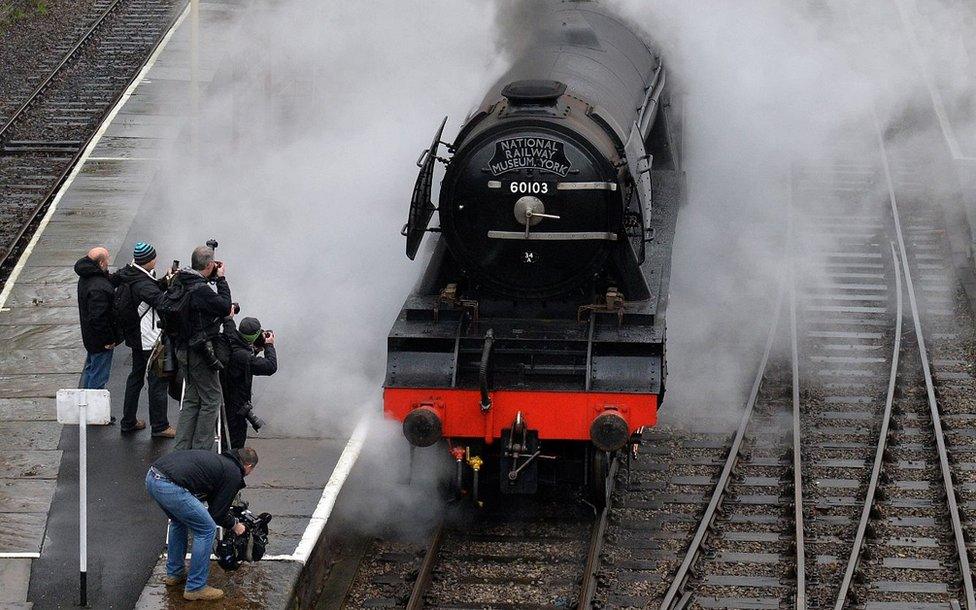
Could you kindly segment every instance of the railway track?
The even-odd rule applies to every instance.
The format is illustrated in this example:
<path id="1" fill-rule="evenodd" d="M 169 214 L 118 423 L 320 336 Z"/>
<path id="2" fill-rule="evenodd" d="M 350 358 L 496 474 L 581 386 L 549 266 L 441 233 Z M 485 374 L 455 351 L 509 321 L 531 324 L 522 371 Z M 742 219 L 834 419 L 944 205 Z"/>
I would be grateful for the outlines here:
<path id="1" fill-rule="evenodd" d="M 973 323 L 953 273 L 936 213 L 907 166 L 901 188 L 896 187 L 882 146 L 882 164 L 849 161 L 805 166 L 794 177 L 795 243 L 806 266 L 793 274 L 797 281 L 791 307 L 792 375 L 788 375 L 782 354 L 770 364 L 768 351 L 733 441 L 714 443 L 725 459 L 688 456 L 682 441 L 663 451 L 672 461 L 649 469 L 668 473 L 650 485 L 618 486 L 611 511 L 630 519 L 628 526 L 611 525 L 604 561 L 599 607 L 724 608 L 916 608 L 927 610 L 973 607 L 965 515 L 976 506 L 976 463 L 952 457 L 957 452 L 971 461 L 976 453 L 973 404 Z M 934 388 L 948 396 L 969 399 L 943 424 Z M 904 230 L 895 192 L 902 188 L 915 197 L 914 211 Z M 927 311 L 940 354 L 937 360 L 927 355 L 923 331 Z M 713 492 L 706 506 L 698 492 L 704 488 Z M 694 476 L 680 471 L 682 465 L 698 469 Z M 943 380 L 928 373 L 929 368 L 942 372 Z M 669 443 L 656 435 L 648 441 Z"/>
<path id="2" fill-rule="evenodd" d="M 20 35 L 5 32 L 6 43 L 13 47 L 12 41 L 20 43 L 16 49 L 11 48 L 2 68 L 7 72 L 0 74 L 0 124 L 5 124 L 12 114 L 35 90 L 48 74 L 52 72 L 91 25 L 114 0 L 75 0 L 69 3 L 53 7 L 58 15 L 54 15 L 49 11 L 43 18 L 31 23 L 31 32 Z M 65 23 L 69 14 L 73 17 L 70 22 Z"/>
<path id="3" fill-rule="evenodd" d="M 114 0 L 106 4 L 102 12 L 34 91 L 0 127 L 0 282 L 5 282 L 10 270 L 45 212 L 52 197 L 67 177 L 101 122 L 117 101 L 177 16 L 177 9 L 183 5 L 183 0 Z"/>
<path id="4" fill-rule="evenodd" d="M 440 522 L 424 544 L 407 544 L 376 540 L 371 543 L 340 607 L 347 608 L 395 607 L 416 610 L 423 608 L 456 609 L 491 608 L 513 609 L 517 608 L 546 609 L 589 607 L 596 585 L 594 573 L 603 543 L 608 514 L 605 510 L 594 517 L 592 509 L 568 497 L 497 508 L 491 513 L 479 514 L 473 520 L 453 515 Z"/>
<path id="5" fill-rule="evenodd" d="M 917 181 L 912 167 L 894 168 L 881 128 L 877 125 L 878 143 L 891 216 L 908 298 L 910 315 L 899 371 L 901 395 L 889 398 L 888 409 L 891 423 L 882 427 L 871 477 L 872 490 L 865 498 L 856 540 L 834 608 L 839 609 L 855 604 L 876 610 L 901 607 L 926 609 L 976 608 L 966 529 L 957 482 L 959 473 L 951 450 L 969 449 L 947 437 L 940 402 L 936 394 L 922 311 L 928 315 L 930 327 L 958 315 L 944 250 L 940 252 L 938 215 L 929 198 L 931 194 Z M 915 276 L 927 281 L 916 290 Z M 962 362 L 941 360 L 939 364 L 957 365 Z M 870 530 L 870 540 L 865 542 L 864 532 Z"/>
<path id="6" fill-rule="evenodd" d="M 805 520 L 809 538 L 806 571 L 814 576 L 806 583 L 810 606 L 832 607 L 852 548 L 862 500 L 870 487 L 870 472 L 879 427 L 884 425 L 886 398 L 891 389 L 894 357 L 900 329 L 896 313 L 899 308 L 900 281 L 888 236 L 885 209 L 878 203 L 876 194 L 877 172 L 874 166 L 852 161 L 807 165 L 799 168 L 794 203 L 800 226 L 797 248 L 804 263 L 798 271 L 799 321 L 803 333 L 800 361 L 804 388 L 801 423 L 804 483 Z"/>

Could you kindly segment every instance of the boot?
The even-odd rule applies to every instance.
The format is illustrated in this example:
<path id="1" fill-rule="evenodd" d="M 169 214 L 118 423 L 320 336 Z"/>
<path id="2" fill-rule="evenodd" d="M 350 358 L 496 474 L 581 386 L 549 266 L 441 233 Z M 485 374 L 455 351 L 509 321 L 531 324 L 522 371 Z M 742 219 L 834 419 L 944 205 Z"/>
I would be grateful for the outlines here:
<path id="1" fill-rule="evenodd" d="M 186 582 L 187 576 L 185 573 L 179 576 L 170 576 L 168 575 L 163 577 L 162 582 L 167 586 L 173 586 L 180 585 Z"/>
<path id="2" fill-rule="evenodd" d="M 144 420 L 136 420 L 135 424 L 131 428 L 125 429 L 120 429 L 121 433 L 125 434 L 145 429 L 146 428 L 146 424 Z"/>
<path id="3" fill-rule="evenodd" d="M 152 434 L 153 437 L 171 438 L 175 438 L 176 432 L 175 430 L 171 425 L 164 430 Z"/>
<path id="4" fill-rule="evenodd" d="M 204 586 L 203 588 L 193 591 L 184 591 L 183 596 L 185 600 L 193 601 L 200 600 L 214 600 L 221 599 L 224 595 L 223 590 L 209 586 Z"/>

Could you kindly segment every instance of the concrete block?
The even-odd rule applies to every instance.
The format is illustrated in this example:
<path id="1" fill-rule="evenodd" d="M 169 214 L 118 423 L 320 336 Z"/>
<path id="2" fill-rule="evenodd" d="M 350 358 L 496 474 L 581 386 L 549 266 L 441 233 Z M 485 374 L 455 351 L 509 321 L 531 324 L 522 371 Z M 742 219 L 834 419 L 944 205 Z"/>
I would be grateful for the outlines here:
<path id="1" fill-rule="evenodd" d="M 0 559 L 0 608 L 7 608 L 14 607 L 4 604 L 24 604 L 27 597 L 31 565 L 31 559 Z"/>
<path id="2" fill-rule="evenodd" d="M 0 479 L 7 478 L 12 479 L 16 478 L 35 479 L 56 479 L 59 471 L 62 453 L 60 450 L 0 450 Z"/>

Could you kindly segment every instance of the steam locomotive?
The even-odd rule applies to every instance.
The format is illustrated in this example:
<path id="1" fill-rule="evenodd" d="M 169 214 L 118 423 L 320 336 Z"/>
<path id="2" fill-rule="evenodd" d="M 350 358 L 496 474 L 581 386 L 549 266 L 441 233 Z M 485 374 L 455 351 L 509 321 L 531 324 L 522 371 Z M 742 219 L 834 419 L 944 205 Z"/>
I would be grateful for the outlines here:
<path id="1" fill-rule="evenodd" d="M 457 484 L 478 496 L 478 485 L 497 484 L 502 493 L 532 494 L 543 484 L 576 483 L 596 493 L 603 488 L 612 457 L 637 446 L 642 429 L 654 425 L 665 388 L 665 333 L 672 237 L 684 183 L 679 165 L 680 121 L 671 100 L 664 66 L 645 41 L 614 15 L 591 3 L 549 2 L 530 45 L 465 121 L 452 144 L 441 141 L 446 117 L 417 163 L 420 168 L 404 230 L 407 257 L 414 259 L 426 232 L 438 234 L 426 272 L 406 301 L 389 334 L 384 414 L 400 421 L 409 444 L 423 448 L 444 441 L 456 465 Z M 437 206 L 430 197 L 436 163 L 446 164 Z M 435 210 L 439 214 L 440 228 L 427 228 Z"/>

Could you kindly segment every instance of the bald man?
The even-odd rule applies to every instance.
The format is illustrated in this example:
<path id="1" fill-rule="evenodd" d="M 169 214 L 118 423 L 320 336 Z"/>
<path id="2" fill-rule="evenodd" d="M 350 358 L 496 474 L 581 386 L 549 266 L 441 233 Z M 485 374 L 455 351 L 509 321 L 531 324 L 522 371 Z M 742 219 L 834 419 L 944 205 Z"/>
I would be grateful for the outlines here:
<path id="1" fill-rule="evenodd" d="M 113 311 L 114 288 L 110 279 L 108 269 L 110 254 L 105 247 L 95 247 L 75 263 L 74 270 L 79 277 L 77 290 L 81 329 L 83 341 L 87 354 L 81 381 L 81 387 L 87 389 L 104 389 L 109 377 L 114 347 L 118 341 Z"/>

